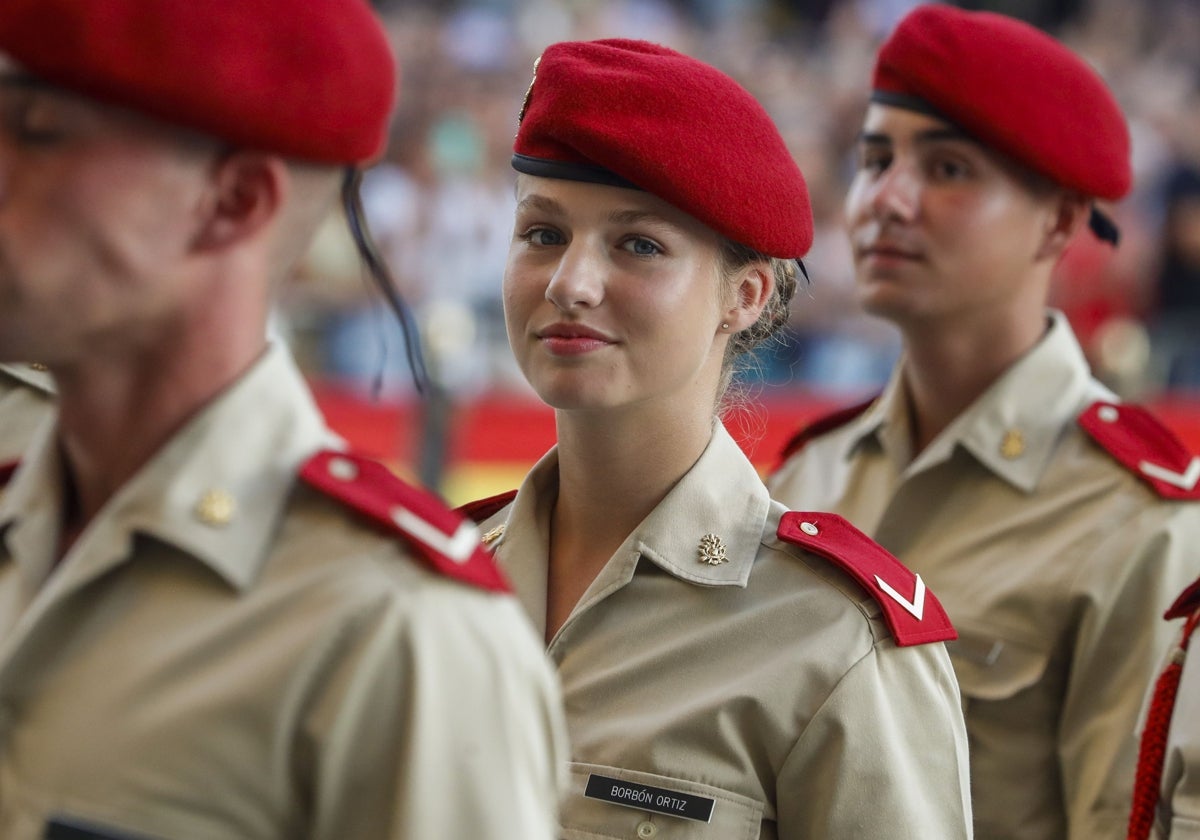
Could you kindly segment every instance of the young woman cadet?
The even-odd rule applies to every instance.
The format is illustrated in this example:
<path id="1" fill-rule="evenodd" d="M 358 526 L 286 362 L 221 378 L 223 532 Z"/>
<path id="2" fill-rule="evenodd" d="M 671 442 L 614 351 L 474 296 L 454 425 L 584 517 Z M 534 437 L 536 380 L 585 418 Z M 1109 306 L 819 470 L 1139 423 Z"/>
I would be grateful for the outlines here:
<path id="1" fill-rule="evenodd" d="M 835 516 L 790 513 L 771 501 L 754 468 L 716 417 L 734 359 L 780 327 L 813 231 L 805 184 L 768 115 L 743 88 L 711 67 L 663 47 L 634 40 L 554 44 L 539 59 L 514 144 L 518 207 L 503 289 L 510 343 L 524 374 L 541 398 L 556 409 L 558 444 L 536 465 L 516 493 L 469 506 L 545 641 L 562 683 L 572 745 L 571 786 L 560 817 L 562 838 L 713 838 L 718 840 L 969 837 L 966 743 L 957 689 L 943 644 L 954 632 L 925 585 L 874 543 Z"/>

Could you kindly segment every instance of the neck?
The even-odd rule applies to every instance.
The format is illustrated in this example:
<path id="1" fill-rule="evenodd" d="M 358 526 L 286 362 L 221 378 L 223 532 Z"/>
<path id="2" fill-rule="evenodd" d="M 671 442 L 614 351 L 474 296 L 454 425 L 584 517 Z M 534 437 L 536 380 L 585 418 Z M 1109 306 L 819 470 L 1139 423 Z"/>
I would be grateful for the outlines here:
<path id="1" fill-rule="evenodd" d="M 547 640 L 551 640 L 586 590 L 625 539 L 647 517 L 699 458 L 712 435 L 712 419 L 698 412 L 679 412 L 670 417 L 649 417 L 646 410 L 629 409 L 618 412 L 576 413 L 558 411 L 559 492 L 551 518 L 547 593 Z"/>
<path id="2" fill-rule="evenodd" d="M 1037 317 L 1015 318 L 1003 323 L 957 323 L 941 329 L 932 329 L 927 326 L 905 330 L 903 376 L 909 397 L 913 435 L 913 453 L 919 453 L 1002 376 L 1009 368 L 1038 343 L 1048 327 L 1040 309 Z"/>
<path id="3" fill-rule="evenodd" d="M 611 412 L 581 415 L 560 411 L 557 416 L 559 455 L 559 495 L 554 519 L 568 523 L 572 530 L 612 544 L 613 550 L 645 518 L 698 459 L 711 438 L 713 418 L 694 412 L 680 412 L 668 418 L 646 418 L 640 410 L 629 410 L 614 418 Z"/>
<path id="4" fill-rule="evenodd" d="M 52 368 L 59 394 L 58 437 L 66 469 L 67 502 L 62 525 L 65 545 L 86 526 L 99 510 L 188 420 L 240 376 L 265 348 L 265 329 L 248 324 L 239 332 L 227 325 L 220 331 L 177 329 L 167 339 L 147 345 L 96 353 L 85 359 Z"/>

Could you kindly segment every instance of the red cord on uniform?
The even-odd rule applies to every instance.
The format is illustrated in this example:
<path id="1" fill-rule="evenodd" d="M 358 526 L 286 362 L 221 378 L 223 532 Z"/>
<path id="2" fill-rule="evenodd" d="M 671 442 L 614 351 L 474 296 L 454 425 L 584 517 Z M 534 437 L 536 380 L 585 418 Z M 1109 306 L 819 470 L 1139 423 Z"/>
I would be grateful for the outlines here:
<path id="1" fill-rule="evenodd" d="M 1147 840 L 1151 832 L 1159 798 L 1168 733 L 1183 666 L 1184 653 L 1200 618 L 1199 611 L 1190 616 L 1185 625 L 1178 649 L 1170 662 L 1157 679 L 1143 731 L 1139 751 L 1132 804 L 1126 840 Z"/>

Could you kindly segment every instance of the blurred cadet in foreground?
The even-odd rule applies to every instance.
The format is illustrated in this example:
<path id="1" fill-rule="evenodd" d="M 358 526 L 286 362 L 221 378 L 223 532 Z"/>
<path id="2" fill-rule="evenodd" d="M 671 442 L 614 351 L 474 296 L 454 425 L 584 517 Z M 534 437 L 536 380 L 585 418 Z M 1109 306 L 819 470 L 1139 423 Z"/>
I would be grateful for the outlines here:
<path id="1" fill-rule="evenodd" d="M 285 349 L 265 338 L 273 293 L 342 189 L 354 223 L 356 172 L 380 151 L 394 95 L 393 61 L 384 30 L 363 0 L 223 0 L 204 4 L 181 0 L 7 0 L 0 9 L 0 359 L 43 361 L 54 377 L 60 405 L 57 423 L 43 426 L 0 498 L 0 831 L 5 840 L 76 836 L 188 839 L 547 838 L 553 829 L 563 745 L 555 682 L 526 620 L 468 524 L 378 464 L 348 453 L 329 432 Z"/>

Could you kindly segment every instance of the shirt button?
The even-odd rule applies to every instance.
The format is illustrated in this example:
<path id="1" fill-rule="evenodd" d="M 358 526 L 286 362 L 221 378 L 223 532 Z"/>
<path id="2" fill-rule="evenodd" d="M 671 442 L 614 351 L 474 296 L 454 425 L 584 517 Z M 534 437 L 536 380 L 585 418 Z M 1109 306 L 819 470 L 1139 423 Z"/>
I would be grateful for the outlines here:
<path id="1" fill-rule="evenodd" d="M 639 838 L 651 838 L 655 837 L 658 831 L 657 827 L 654 823 L 647 821 L 642 821 L 637 828 L 637 833 Z"/>

